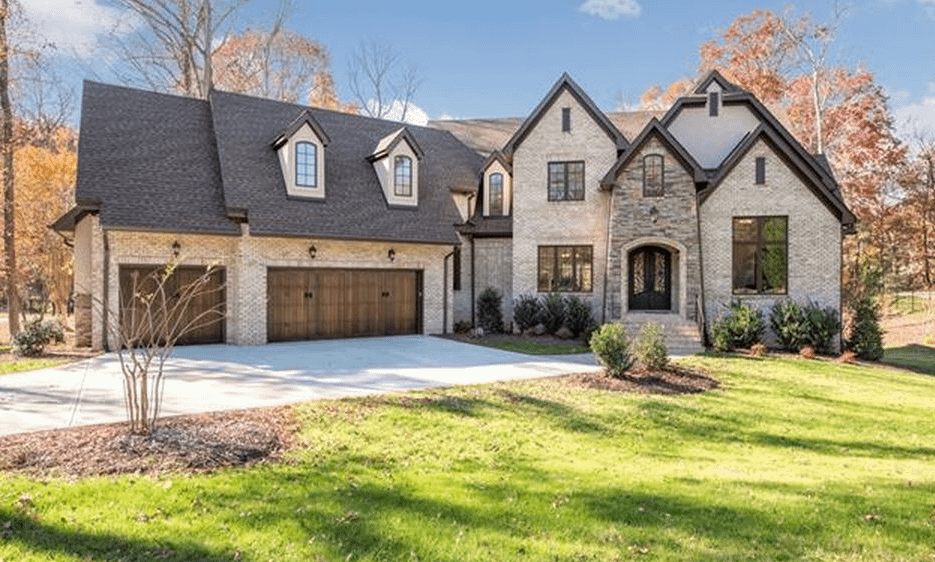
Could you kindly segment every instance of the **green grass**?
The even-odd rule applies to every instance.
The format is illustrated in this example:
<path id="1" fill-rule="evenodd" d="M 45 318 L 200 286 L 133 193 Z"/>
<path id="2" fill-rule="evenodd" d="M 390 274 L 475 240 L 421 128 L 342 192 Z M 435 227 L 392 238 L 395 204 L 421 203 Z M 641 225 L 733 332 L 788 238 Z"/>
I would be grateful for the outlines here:
<path id="1" fill-rule="evenodd" d="M 590 348 L 587 344 L 578 342 L 558 343 L 544 343 L 530 340 L 514 339 L 501 339 L 494 336 L 490 337 L 468 340 L 465 342 L 474 344 L 508 351 L 534 355 L 552 355 L 571 354 L 590 353 Z"/>
<path id="2" fill-rule="evenodd" d="M 68 359 L 19 358 L 11 360 L 0 360 L 0 375 L 4 375 L 26 371 L 35 370 L 59 365 L 70 362 Z M 0 562 L 5 562 L 1 558 Z"/>
<path id="3" fill-rule="evenodd" d="M 889 364 L 922 373 L 935 375 L 935 347 L 917 344 L 911 344 L 896 348 L 888 348 L 884 350 L 884 354 L 883 361 Z"/>
<path id="4" fill-rule="evenodd" d="M 288 462 L 198 476 L 126 477 L 36 481 L 0 474 L 0 560 L 99 560 L 453 561 L 730 560 L 931 561 L 935 550 L 935 378 L 896 370 L 787 358 L 694 357 L 681 362 L 707 369 L 722 381 L 722 388 L 704 394 L 672 397 L 601 392 L 546 379 L 305 404 L 297 409 L 301 430 Z"/>

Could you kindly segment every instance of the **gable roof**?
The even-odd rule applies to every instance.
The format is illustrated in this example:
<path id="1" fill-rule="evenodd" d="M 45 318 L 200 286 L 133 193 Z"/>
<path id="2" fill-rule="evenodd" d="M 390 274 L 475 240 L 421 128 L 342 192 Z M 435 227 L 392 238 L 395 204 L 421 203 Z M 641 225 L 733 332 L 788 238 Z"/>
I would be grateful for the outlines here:
<path id="1" fill-rule="evenodd" d="M 654 116 L 640 134 L 631 142 L 629 146 L 620 156 L 601 181 L 599 186 L 603 190 L 609 190 L 614 187 L 617 177 L 622 170 L 651 138 L 657 138 L 668 147 L 677 160 L 687 169 L 691 172 L 696 182 L 702 181 L 706 179 L 704 171 L 694 158 Z"/>
<path id="2" fill-rule="evenodd" d="M 804 182 L 818 198 L 840 221 L 848 231 L 854 224 L 856 219 L 837 194 L 831 191 L 821 177 L 802 158 L 800 153 L 773 128 L 767 124 L 761 124 L 753 131 L 745 136 L 731 152 L 711 179 L 707 187 L 699 192 L 699 203 L 704 203 L 756 143 L 761 140 L 767 142 L 782 159 L 798 174 L 803 178 Z"/>
<path id="3" fill-rule="evenodd" d="M 740 93 L 745 91 L 735 84 L 729 81 L 717 70 L 713 69 L 700 79 L 693 90 L 694 95 L 704 94 L 712 82 L 717 83 L 723 93 Z"/>
<path id="4" fill-rule="evenodd" d="M 373 153 L 367 156 L 368 161 L 373 162 L 389 155 L 398 144 L 402 141 L 407 142 L 412 150 L 415 154 L 418 160 L 423 160 L 424 153 L 419 145 L 406 127 L 403 127 L 393 133 L 382 138 L 377 144 L 377 146 Z"/>
<path id="5" fill-rule="evenodd" d="M 603 112 L 601 112 L 590 98 L 571 78 L 566 72 L 560 78 L 505 145 L 502 151 L 508 154 L 514 152 L 543 116 L 563 91 L 568 91 L 604 131 L 619 149 L 626 148 L 627 140 L 623 135 Z"/>
<path id="6" fill-rule="evenodd" d="M 485 160 L 481 167 L 481 173 L 486 173 L 487 170 L 493 162 L 499 162 L 504 169 L 510 174 L 512 174 L 512 163 L 510 159 L 500 151 L 496 150 Z"/>
<path id="7" fill-rule="evenodd" d="M 303 125 L 308 125 L 320 140 L 325 147 L 330 143 L 330 139 L 314 117 L 306 110 L 302 110 L 298 117 L 272 142 L 272 147 L 278 148 L 285 144 Z"/>

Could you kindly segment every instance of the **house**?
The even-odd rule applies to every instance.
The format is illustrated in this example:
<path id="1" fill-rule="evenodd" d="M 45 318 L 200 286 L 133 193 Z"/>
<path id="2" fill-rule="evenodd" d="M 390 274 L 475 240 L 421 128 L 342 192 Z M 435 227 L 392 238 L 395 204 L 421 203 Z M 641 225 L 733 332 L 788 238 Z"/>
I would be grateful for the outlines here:
<path id="1" fill-rule="evenodd" d="M 449 331 L 456 320 L 474 320 L 476 296 L 489 285 L 503 292 L 506 323 L 510 324 L 512 298 L 558 291 L 584 299 L 598 321 L 616 321 L 635 326 L 649 319 L 665 324 L 672 345 L 696 350 L 722 304 L 740 298 L 766 310 L 778 299 L 812 300 L 825 306 L 840 307 L 841 238 L 855 226 L 825 158 L 808 153 L 754 96 L 712 71 L 665 113 L 603 113 L 570 77 L 564 74 L 527 118 L 443 121 L 420 127 L 217 91 L 203 101 L 88 82 L 84 85 L 76 205 L 53 226 L 74 237 L 78 342 L 100 348 L 106 343 L 105 323 L 119 316 L 120 291 L 132 271 L 145 271 L 176 257 L 194 273 L 218 265 L 217 283 L 224 283 L 225 321 L 194 339 L 248 345 L 288 340 Z"/>

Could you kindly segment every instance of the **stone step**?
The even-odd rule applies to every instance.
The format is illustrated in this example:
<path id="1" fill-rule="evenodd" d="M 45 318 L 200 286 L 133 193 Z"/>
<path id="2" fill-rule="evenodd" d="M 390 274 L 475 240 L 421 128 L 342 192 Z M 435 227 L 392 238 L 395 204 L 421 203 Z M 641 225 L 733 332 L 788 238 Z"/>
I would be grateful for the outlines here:
<path id="1" fill-rule="evenodd" d="M 637 313 L 628 315 L 620 321 L 631 338 L 637 337 L 643 325 L 649 321 L 660 326 L 663 331 L 668 352 L 674 355 L 688 355 L 703 352 L 704 349 L 698 327 L 694 322 L 673 314 L 657 314 Z"/>

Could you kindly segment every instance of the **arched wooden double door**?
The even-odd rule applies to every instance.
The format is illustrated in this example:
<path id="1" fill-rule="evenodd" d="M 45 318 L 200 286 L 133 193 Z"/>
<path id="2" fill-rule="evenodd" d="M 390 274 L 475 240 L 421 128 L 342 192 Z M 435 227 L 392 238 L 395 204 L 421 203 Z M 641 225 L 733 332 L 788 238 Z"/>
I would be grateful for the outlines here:
<path id="1" fill-rule="evenodd" d="M 642 246 L 631 251 L 629 255 L 628 306 L 630 310 L 671 310 L 671 293 L 672 279 L 671 264 L 672 260 L 670 251 L 658 246 Z"/>

